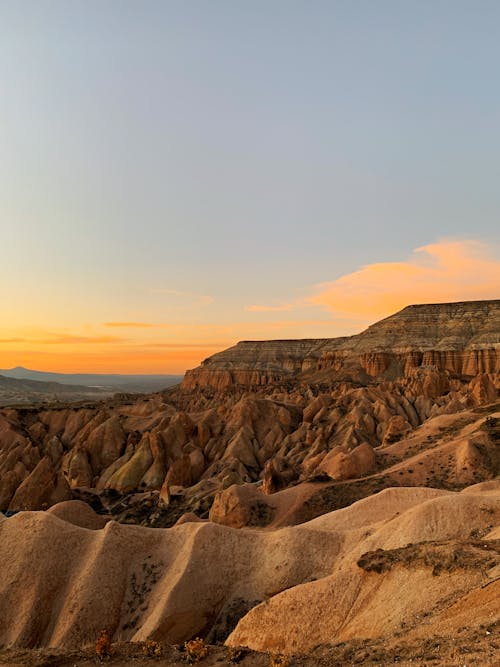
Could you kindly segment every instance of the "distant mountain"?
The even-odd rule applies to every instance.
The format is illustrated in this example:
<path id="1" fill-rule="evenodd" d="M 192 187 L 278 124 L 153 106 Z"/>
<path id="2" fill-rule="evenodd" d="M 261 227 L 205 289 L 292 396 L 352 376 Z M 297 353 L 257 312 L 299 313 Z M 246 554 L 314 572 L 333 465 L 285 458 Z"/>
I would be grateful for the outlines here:
<path id="1" fill-rule="evenodd" d="M 113 393 L 108 390 L 96 387 L 77 385 L 63 384 L 55 382 L 48 382 L 25 379 L 17 379 L 0 375 L 0 405 L 48 402 L 52 400 L 74 400 L 103 398 Z"/>
<path id="2" fill-rule="evenodd" d="M 32 370 L 20 366 L 10 369 L 0 370 L 0 375 L 18 380 L 26 380 L 42 382 L 54 382 L 64 385 L 76 385 L 101 389 L 110 392 L 144 393 L 153 392 L 175 385 L 182 381 L 182 375 L 132 375 L 110 374 L 69 374 Z"/>

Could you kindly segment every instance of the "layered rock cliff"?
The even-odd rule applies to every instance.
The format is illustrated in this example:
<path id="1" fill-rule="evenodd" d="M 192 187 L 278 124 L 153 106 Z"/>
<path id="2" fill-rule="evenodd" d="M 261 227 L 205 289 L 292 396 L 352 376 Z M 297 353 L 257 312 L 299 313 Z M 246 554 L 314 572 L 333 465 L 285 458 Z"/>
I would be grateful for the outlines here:
<path id="1" fill-rule="evenodd" d="M 94 643 L 103 627 L 122 648 L 130 641 L 141 657 L 111 660 L 126 664 L 159 659 L 160 641 L 178 644 L 195 637 L 233 647 L 225 663 L 246 660 L 247 648 L 291 654 L 313 649 L 309 664 L 400 664 L 414 665 L 415 656 L 424 655 L 443 665 L 457 664 L 457 650 L 481 667 L 493 666 L 498 650 L 498 599 L 500 591 L 500 417 L 499 390 L 500 301 L 409 307 L 355 337 L 315 340 L 244 342 L 213 357 L 187 376 L 183 387 L 141 397 L 123 396 L 81 404 L 13 406 L 0 409 L 0 509 L 16 515 L 7 519 L 0 515 L 0 664 L 22 664 L 13 652 L 16 647 L 50 647 L 49 664 L 76 664 L 77 647 Z M 73 651 L 67 660 L 52 653 L 57 646 Z M 176 665 L 187 658 L 175 649 Z M 285 664 L 285 659 L 273 656 L 271 664 Z M 44 659 L 38 648 L 32 665 Z M 402 646 L 402 634 L 414 644 Z M 93 651 L 84 664 L 97 660 Z M 391 654 L 380 651 L 392 645 Z"/>
<path id="2" fill-rule="evenodd" d="M 94 495 L 117 498 L 116 494 L 152 493 L 166 506 L 172 506 L 171 498 L 183 498 L 184 508 L 206 517 L 216 495 L 235 485 L 260 483 L 268 494 L 303 481 L 322 479 L 341 483 L 374 474 L 374 485 L 423 483 L 454 488 L 494 477 L 500 469 L 500 459 L 494 437 L 466 435 L 455 451 L 447 452 L 438 476 L 433 463 L 420 466 L 418 477 L 412 463 L 388 475 L 383 471 L 397 462 L 388 449 L 406 441 L 429 421 L 457 414 L 460 421 L 467 410 L 475 410 L 496 401 L 499 385 L 498 363 L 500 301 L 409 307 L 352 338 L 288 341 L 244 342 L 213 357 L 187 376 L 184 387 L 137 399 L 124 397 L 80 406 L 5 408 L 0 411 L 0 510 L 41 509 L 80 495 L 79 489 L 92 489 Z M 373 488 L 365 484 L 342 496 L 347 503 Z M 233 506 L 241 501 L 227 495 L 215 507 Z M 323 509 L 312 505 L 304 520 Z M 426 432 L 424 443 L 434 442 L 435 434 Z M 407 456 L 405 448 L 396 454 L 402 462 Z M 147 521 L 156 522 L 154 507 Z M 460 464 L 461 459 L 474 461 L 472 466 Z"/>
<path id="3" fill-rule="evenodd" d="M 261 341 L 244 341 L 205 360 L 201 366 L 186 373 L 182 386 L 187 391 L 208 386 L 218 390 L 237 385 L 254 386 L 285 383 L 289 380 L 321 381 L 346 379 L 367 382 L 370 378 L 391 380 L 409 375 L 414 368 L 434 367 L 457 378 L 470 379 L 479 373 L 498 373 L 500 369 L 500 300 L 413 305 L 371 326 L 360 334 L 344 338 Z"/>

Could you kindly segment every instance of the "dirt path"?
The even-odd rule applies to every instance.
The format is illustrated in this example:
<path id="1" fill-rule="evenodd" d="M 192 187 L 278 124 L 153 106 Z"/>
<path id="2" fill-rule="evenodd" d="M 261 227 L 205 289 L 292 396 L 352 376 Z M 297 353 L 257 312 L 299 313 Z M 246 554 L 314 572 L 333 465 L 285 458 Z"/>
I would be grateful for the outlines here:
<path id="1" fill-rule="evenodd" d="M 443 637 L 433 636 L 421 640 L 404 643 L 401 639 L 352 641 L 333 646 L 321 646 L 310 654 L 285 658 L 243 649 L 232 649 L 222 646 L 208 646 L 206 656 L 193 663 L 179 647 L 161 645 L 161 656 L 151 657 L 145 655 L 143 645 L 138 643 L 112 644 L 112 656 L 100 660 L 92 647 L 78 651 L 11 649 L 0 650 L 0 667 L 84 667 L 109 665 L 109 667 L 185 667 L 189 664 L 197 664 L 201 667 L 230 667 L 237 664 L 247 667 L 383 667 L 394 664 L 405 667 L 500 667 L 500 622 L 491 625 L 472 629 L 465 628 L 456 636 Z"/>

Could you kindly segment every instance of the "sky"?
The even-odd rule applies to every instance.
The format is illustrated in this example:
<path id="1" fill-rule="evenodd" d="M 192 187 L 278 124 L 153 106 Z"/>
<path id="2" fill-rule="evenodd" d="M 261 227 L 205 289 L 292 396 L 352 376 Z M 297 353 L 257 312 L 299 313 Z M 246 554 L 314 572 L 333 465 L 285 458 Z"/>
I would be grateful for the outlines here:
<path id="1" fill-rule="evenodd" d="M 360 332 L 369 324 L 411 303 L 500 298 L 500 88 L 497 84 L 500 58 L 500 3 L 492 0 L 246 0 L 0 0 L 0 369 L 18 365 L 63 372 L 179 373 L 241 339 L 330 337 Z"/>

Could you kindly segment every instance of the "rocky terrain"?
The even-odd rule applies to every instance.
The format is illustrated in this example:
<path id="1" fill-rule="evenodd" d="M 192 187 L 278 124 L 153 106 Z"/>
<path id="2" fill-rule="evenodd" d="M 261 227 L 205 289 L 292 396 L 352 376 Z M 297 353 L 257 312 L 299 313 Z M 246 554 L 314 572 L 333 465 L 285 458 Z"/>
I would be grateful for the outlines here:
<path id="1" fill-rule="evenodd" d="M 36 664 L 36 656 L 21 651 L 39 646 L 42 664 L 66 664 L 60 654 L 52 663 L 47 650 L 75 651 L 92 644 L 104 627 L 117 643 L 116 663 L 146 639 L 177 645 L 199 635 L 208 643 L 250 647 L 243 664 L 270 664 L 264 653 L 294 655 L 297 664 L 427 664 L 456 665 L 493 665 L 500 656 L 499 618 L 500 580 L 500 301 L 410 306 L 352 338 L 291 341 L 245 342 L 210 358 L 185 376 L 182 386 L 144 397 L 122 396 L 75 405 L 7 407 L 0 410 L 0 509 L 14 516 L 0 520 L 0 645 L 9 664 Z M 229 649 L 212 649 L 204 664 L 230 659 Z M 90 655 L 76 652 L 67 664 L 85 664 Z M 182 657 L 169 653 L 170 665 Z"/>
<path id="2" fill-rule="evenodd" d="M 406 375 L 419 368 L 434 367 L 458 377 L 473 377 L 479 373 L 498 373 L 500 369 L 498 351 L 500 344 L 500 300 L 409 306 L 401 311 L 371 326 L 359 335 L 341 338 L 282 341 L 245 341 L 204 361 L 199 368 L 187 372 L 184 381 L 185 388 L 212 387 L 219 389 L 234 385 L 259 386 L 290 380 L 317 382 L 325 379 L 337 381 L 342 378 L 365 383 L 372 378 L 394 379 Z"/>

